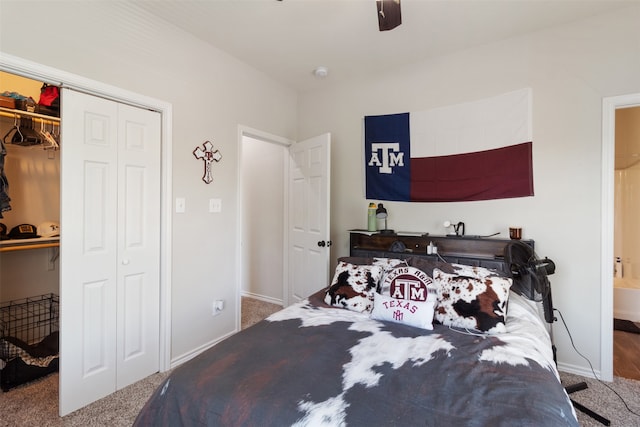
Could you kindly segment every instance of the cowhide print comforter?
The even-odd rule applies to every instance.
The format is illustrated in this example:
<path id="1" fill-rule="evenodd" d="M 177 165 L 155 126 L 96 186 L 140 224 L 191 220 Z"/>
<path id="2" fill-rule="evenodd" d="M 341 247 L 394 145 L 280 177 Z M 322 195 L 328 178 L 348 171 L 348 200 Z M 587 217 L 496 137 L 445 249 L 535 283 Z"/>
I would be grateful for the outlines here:
<path id="1" fill-rule="evenodd" d="M 284 309 L 265 320 L 223 341 L 176 369 L 155 392 L 137 418 L 135 426 L 445 426 L 578 426 L 572 406 L 559 380 L 553 360 L 549 337 L 533 303 L 515 294 L 510 296 L 506 333 L 490 336 L 478 336 L 460 332 L 439 324 L 428 330 L 370 319 L 368 315 L 326 306 L 322 301 L 323 293 L 318 293 L 307 300 Z"/>

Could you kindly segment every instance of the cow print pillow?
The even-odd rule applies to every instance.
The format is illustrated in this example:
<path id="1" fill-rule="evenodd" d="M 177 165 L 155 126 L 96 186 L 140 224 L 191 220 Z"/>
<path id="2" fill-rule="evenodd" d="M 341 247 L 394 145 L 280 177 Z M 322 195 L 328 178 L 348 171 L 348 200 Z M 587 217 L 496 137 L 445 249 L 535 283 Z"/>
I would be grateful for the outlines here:
<path id="1" fill-rule="evenodd" d="M 479 279 L 483 279 L 489 276 L 495 276 L 500 274 L 497 271 L 488 269 L 483 267 L 466 265 L 453 263 L 451 265 L 453 268 L 456 275 L 469 277 Z"/>
<path id="2" fill-rule="evenodd" d="M 438 285 L 438 295 L 435 313 L 435 319 L 445 325 L 476 330 L 492 334 L 506 332 L 505 323 L 509 291 L 512 283 L 512 279 L 497 276 L 471 277 L 445 273 L 438 269 L 434 269 L 434 279 Z"/>
<path id="3" fill-rule="evenodd" d="M 324 301 L 330 305 L 368 314 L 372 311 L 375 291 L 383 271 L 380 266 L 370 265 L 355 265 L 340 261 L 337 266 L 332 282 L 326 293 Z"/>
<path id="4" fill-rule="evenodd" d="M 390 258 L 373 258 L 372 264 L 379 266 L 383 268 L 383 273 L 388 272 L 401 265 L 407 266 L 407 262 L 405 260 Z"/>

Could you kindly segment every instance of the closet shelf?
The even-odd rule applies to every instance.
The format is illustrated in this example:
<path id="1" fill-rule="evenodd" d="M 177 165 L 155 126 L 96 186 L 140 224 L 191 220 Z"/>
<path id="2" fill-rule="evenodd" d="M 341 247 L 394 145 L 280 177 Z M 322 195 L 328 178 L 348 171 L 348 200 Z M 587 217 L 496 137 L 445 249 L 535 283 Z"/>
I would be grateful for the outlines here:
<path id="1" fill-rule="evenodd" d="M 27 250 L 45 248 L 59 247 L 59 235 L 58 237 L 44 238 L 16 239 L 4 240 L 0 241 L 0 252 L 16 251 L 21 250 Z"/>
<path id="2" fill-rule="evenodd" d="M 8 117 L 11 118 L 23 116 L 32 117 L 38 119 L 55 123 L 59 123 L 61 118 L 48 115 L 31 112 L 25 111 L 23 110 L 11 109 L 4 107 L 0 107 L 0 116 Z"/>

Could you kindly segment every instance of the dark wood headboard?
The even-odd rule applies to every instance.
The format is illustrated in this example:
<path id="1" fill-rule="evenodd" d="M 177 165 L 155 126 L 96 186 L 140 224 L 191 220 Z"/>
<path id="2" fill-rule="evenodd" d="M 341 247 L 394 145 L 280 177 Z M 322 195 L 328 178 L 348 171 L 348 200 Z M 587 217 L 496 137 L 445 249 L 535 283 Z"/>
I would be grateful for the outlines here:
<path id="1" fill-rule="evenodd" d="M 485 267 L 502 271 L 506 271 L 504 263 L 504 249 L 511 239 L 486 238 L 471 236 L 443 236 L 411 234 L 392 234 L 372 233 L 355 230 L 350 230 L 350 256 L 367 257 L 406 258 L 412 256 L 422 256 L 434 259 L 441 256 L 446 262 Z M 403 252 L 390 251 L 394 242 L 402 242 L 405 248 Z M 427 247 L 431 242 L 438 247 L 438 255 L 427 254 Z M 534 240 L 523 240 L 521 241 L 534 247 Z"/>

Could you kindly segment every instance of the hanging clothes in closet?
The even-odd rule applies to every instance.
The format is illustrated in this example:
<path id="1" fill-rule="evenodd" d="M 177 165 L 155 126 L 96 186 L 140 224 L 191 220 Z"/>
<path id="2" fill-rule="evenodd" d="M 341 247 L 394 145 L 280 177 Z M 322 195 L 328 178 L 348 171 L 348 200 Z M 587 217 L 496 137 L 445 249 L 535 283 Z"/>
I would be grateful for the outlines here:
<path id="1" fill-rule="evenodd" d="M 4 166 L 6 154 L 6 148 L 4 144 L 4 141 L 0 140 L 0 218 L 3 218 L 2 212 L 6 212 L 11 210 L 10 199 L 8 192 L 9 185 L 4 170 Z"/>

